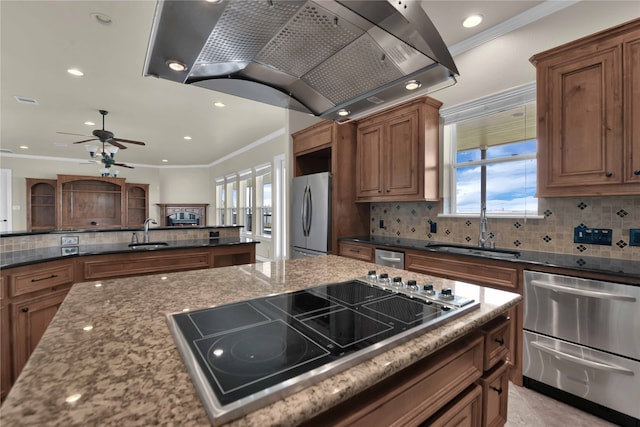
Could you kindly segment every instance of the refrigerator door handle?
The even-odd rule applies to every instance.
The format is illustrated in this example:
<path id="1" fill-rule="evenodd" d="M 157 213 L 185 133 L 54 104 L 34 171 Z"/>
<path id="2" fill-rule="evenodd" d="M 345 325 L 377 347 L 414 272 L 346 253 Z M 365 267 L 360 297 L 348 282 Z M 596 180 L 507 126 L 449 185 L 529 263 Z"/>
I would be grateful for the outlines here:
<path id="1" fill-rule="evenodd" d="M 308 214 L 307 196 L 308 186 L 305 186 L 302 202 L 301 211 L 301 224 L 303 235 L 303 236 L 307 236 L 306 222 L 307 212 Z"/>
<path id="2" fill-rule="evenodd" d="M 308 190 L 308 200 L 307 221 L 307 237 L 310 233 L 310 232 L 312 221 L 313 204 L 312 201 L 311 187 L 309 187 Z"/>

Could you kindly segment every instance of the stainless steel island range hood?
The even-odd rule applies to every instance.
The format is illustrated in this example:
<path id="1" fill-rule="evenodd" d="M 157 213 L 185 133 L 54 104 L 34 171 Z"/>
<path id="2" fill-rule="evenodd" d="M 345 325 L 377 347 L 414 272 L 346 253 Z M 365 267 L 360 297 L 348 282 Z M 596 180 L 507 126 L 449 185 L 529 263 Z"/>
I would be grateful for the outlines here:
<path id="1" fill-rule="evenodd" d="M 202 87 L 338 121 L 349 120 L 454 83 L 458 71 L 449 52 L 437 31 L 418 1 L 333 1 L 259 0 L 183 1 L 158 1 L 143 74 Z"/>

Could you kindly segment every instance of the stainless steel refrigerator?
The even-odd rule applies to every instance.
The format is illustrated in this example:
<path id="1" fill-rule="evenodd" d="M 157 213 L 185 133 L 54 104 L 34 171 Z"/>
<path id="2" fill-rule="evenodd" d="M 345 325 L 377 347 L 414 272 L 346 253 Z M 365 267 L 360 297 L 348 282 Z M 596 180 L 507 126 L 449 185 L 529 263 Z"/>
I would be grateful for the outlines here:
<path id="1" fill-rule="evenodd" d="M 330 173 L 325 172 L 305 176 L 295 177 L 292 182 L 291 203 L 292 208 L 290 234 L 291 232 L 291 258 L 295 259 L 307 256 L 326 255 L 331 249 L 330 242 L 331 231 L 330 227 L 331 221 L 330 214 L 331 178 Z"/>

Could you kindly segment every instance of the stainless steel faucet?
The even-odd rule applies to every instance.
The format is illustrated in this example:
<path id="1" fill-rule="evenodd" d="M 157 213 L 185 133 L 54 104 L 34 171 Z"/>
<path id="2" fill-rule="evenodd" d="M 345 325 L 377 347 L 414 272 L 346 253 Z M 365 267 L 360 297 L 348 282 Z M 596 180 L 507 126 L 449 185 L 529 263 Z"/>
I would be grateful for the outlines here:
<path id="1" fill-rule="evenodd" d="M 487 225 L 486 206 L 483 204 L 481 208 L 480 221 L 480 225 L 478 243 L 478 247 L 484 248 L 486 243 L 488 239 L 487 234 Z"/>
<path id="2" fill-rule="evenodd" d="M 148 243 L 149 242 L 149 238 L 148 234 L 149 230 L 149 223 L 156 224 L 157 224 L 156 220 L 151 218 L 147 218 L 144 223 L 144 243 Z"/>

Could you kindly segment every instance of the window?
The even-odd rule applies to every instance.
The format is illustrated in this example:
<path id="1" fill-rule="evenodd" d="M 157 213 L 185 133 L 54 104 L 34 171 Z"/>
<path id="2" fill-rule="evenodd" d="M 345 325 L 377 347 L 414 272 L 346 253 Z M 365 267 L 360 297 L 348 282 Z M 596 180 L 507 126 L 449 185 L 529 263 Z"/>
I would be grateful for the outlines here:
<path id="1" fill-rule="evenodd" d="M 253 182 L 251 169 L 240 173 L 239 184 L 239 209 L 241 212 L 241 218 L 243 226 L 242 233 L 251 234 L 253 229 Z"/>
<path id="2" fill-rule="evenodd" d="M 225 182 L 223 178 L 216 179 L 216 225 L 225 225 L 225 210 L 226 206 L 225 201 Z"/>
<path id="3" fill-rule="evenodd" d="M 504 94 L 499 105 L 492 105 L 490 100 L 484 105 L 489 113 L 477 114 L 470 112 L 466 118 L 463 109 L 459 110 L 455 121 L 445 119 L 444 136 L 445 146 L 449 146 L 451 150 L 445 150 L 445 164 L 448 164 L 445 191 L 449 198 L 446 208 L 450 214 L 479 214 L 482 206 L 486 206 L 487 213 L 495 215 L 537 215 L 538 205 L 535 197 L 537 165 L 536 160 L 536 132 L 535 101 L 522 102 L 521 96 L 509 105 L 505 107 Z"/>
<path id="4" fill-rule="evenodd" d="M 238 193 L 237 189 L 238 185 L 237 179 L 237 175 L 233 174 L 226 177 L 226 195 L 227 221 L 226 225 L 238 225 L 238 217 L 237 213 L 238 207 Z"/>
<path id="5" fill-rule="evenodd" d="M 256 209 L 258 216 L 258 234 L 265 236 L 271 236 L 272 232 L 272 180 L 271 165 L 256 168 Z"/>

